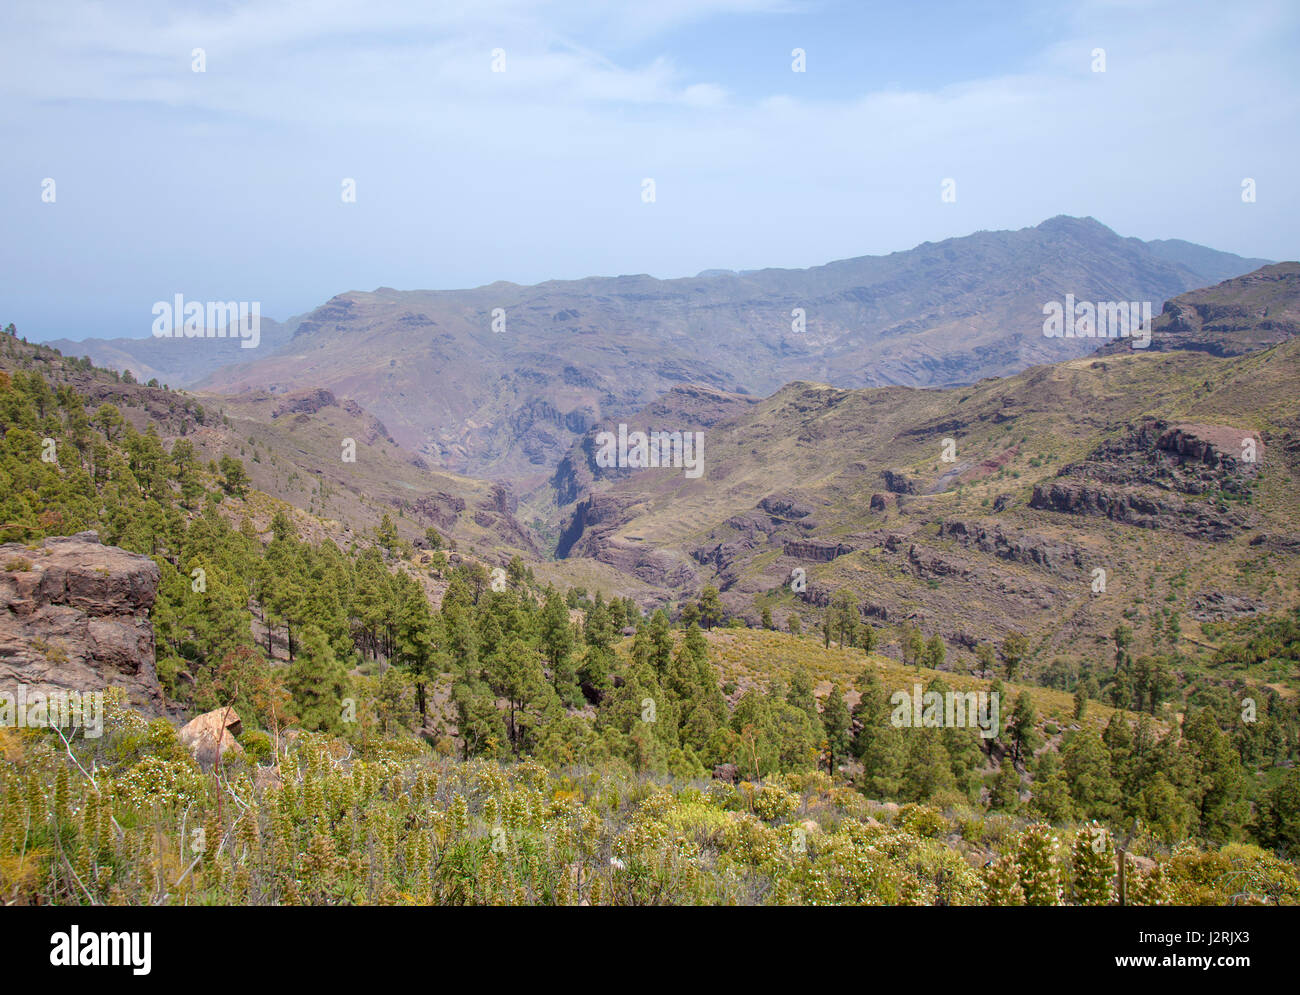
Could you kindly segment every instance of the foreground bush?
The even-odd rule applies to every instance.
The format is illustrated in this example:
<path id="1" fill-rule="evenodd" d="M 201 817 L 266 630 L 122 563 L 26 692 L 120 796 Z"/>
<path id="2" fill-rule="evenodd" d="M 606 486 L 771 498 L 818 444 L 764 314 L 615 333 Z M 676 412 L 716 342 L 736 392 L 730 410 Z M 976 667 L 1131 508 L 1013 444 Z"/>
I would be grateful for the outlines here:
<path id="1" fill-rule="evenodd" d="M 0 899 L 7 904 L 1042 904 L 1113 902 L 1114 844 L 1093 825 L 1069 833 L 1042 823 L 980 835 L 965 819 L 922 806 L 866 811 L 862 797 L 817 774 L 756 784 L 656 779 L 635 775 L 623 764 L 550 771 L 534 762 L 459 761 L 437 756 L 416 739 L 377 741 L 363 751 L 341 739 L 300 732 L 270 750 L 270 764 L 256 763 L 265 751 L 228 756 L 216 771 L 202 772 L 165 727 L 114 706 L 102 740 L 66 742 L 57 732 L 0 730 Z M 1238 845 L 1207 851 L 1185 845 L 1151 865 L 1129 864 L 1127 892 L 1130 903 L 1295 903 L 1300 894 L 1298 868 L 1256 847 Z"/>

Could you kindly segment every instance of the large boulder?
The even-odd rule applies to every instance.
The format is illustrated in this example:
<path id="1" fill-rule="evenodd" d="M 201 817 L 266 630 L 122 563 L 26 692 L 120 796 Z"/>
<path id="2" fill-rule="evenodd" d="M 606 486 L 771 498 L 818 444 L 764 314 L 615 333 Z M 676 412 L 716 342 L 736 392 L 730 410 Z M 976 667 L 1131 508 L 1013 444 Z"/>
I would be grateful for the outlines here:
<path id="1" fill-rule="evenodd" d="M 197 716 L 179 730 L 178 736 L 182 744 L 191 750 L 202 767 L 209 768 L 215 764 L 219 756 L 223 756 L 230 751 L 242 754 L 243 750 L 236 738 L 242 730 L 241 718 L 232 707 L 222 707 Z"/>

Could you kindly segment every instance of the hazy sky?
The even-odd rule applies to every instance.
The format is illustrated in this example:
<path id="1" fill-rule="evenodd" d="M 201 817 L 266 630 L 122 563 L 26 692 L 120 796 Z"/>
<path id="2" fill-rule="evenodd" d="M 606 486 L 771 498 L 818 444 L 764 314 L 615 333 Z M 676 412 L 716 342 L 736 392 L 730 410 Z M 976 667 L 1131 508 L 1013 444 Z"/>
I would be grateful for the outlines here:
<path id="1" fill-rule="evenodd" d="M 727 0 L 388 2 L 77 2 L 5 0 L 0 11 L 0 253 L 0 318 L 33 339 L 148 334 L 155 300 L 257 300 L 272 318 L 304 312 L 343 290 L 445 288 L 629 273 L 682 277 L 707 268 L 801 267 L 994 228 L 1022 228 L 1061 213 L 1094 216 L 1125 236 L 1183 238 L 1249 256 L 1299 258 L 1300 4 L 1293 2 L 905 3 Z M 941 202 L 943 179 L 956 180 L 956 203 Z M 1241 182 L 1256 181 L 1256 203 L 1242 203 Z M 792 49 L 805 50 L 806 72 L 792 72 Z M 355 180 L 356 203 L 343 203 L 343 179 Z M 1094 48 L 1105 49 L 1105 72 L 1093 72 Z M 193 49 L 204 49 L 205 72 L 193 72 Z M 655 202 L 643 201 L 643 179 L 655 180 Z M 42 201 L 44 179 L 54 179 L 54 203 Z M 493 49 L 504 50 L 504 72 L 493 72 Z"/>

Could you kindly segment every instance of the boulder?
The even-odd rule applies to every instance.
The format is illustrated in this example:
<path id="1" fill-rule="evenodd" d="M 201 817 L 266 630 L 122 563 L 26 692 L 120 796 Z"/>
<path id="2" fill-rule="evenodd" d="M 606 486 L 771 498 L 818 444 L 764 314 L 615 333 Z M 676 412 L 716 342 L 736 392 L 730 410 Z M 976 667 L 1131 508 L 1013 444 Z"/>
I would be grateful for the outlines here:
<path id="1" fill-rule="evenodd" d="M 214 765 L 219 757 L 231 751 L 242 754 L 243 750 L 235 738 L 242 730 L 241 719 L 232 707 L 222 707 L 203 714 L 193 719 L 179 730 L 178 736 L 182 744 L 192 751 L 201 766 L 208 768 Z"/>

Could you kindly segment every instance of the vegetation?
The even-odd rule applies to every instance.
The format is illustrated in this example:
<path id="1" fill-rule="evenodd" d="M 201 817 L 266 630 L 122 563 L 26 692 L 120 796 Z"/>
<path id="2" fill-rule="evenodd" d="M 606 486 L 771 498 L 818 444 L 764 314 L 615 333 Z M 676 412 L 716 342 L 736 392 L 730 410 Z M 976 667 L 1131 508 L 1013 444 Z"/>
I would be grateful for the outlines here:
<path id="1" fill-rule="evenodd" d="M 233 705 L 242 720 L 241 750 L 205 771 L 178 742 L 172 725 L 113 704 L 103 739 L 66 741 L 59 731 L 0 729 L 0 894 L 5 902 L 770 903 L 1104 904 L 1112 900 L 1107 868 L 1136 857 L 1128 902 L 1293 902 L 1299 897 L 1300 789 L 1294 697 L 1252 684 L 1248 721 L 1238 689 L 1220 681 L 1191 682 L 1174 708 L 1176 659 L 1130 655 L 1131 635 L 1116 629 L 1113 657 L 1083 673 L 1063 664 L 1054 687 L 1003 684 L 994 674 L 1000 656 L 1007 681 L 1023 678 L 1029 641 L 1017 632 L 982 652 L 979 676 L 953 671 L 944 639 L 909 625 L 900 635 L 902 665 L 876 652 L 881 635 L 846 593 L 836 595 L 818 633 L 738 626 L 713 587 L 672 617 L 662 609 L 646 617 L 632 600 L 541 584 L 517 556 L 498 572 L 474 555 L 443 556 L 437 531 L 425 536 L 439 560 L 418 558 L 387 517 L 345 547 L 311 534 L 312 518 L 255 491 L 240 459 L 203 465 L 191 440 L 137 427 L 116 408 L 27 368 L 0 375 L 0 538 L 25 542 L 95 528 L 105 542 L 152 557 L 162 573 L 153 615 L 160 677 L 169 695 L 192 712 Z M 920 682 L 928 692 L 986 691 L 1002 703 L 996 729 L 899 727 L 891 696 Z M 1225 629 L 1212 666 L 1253 669 L 1296 659 L 1296 616 Z"/>

